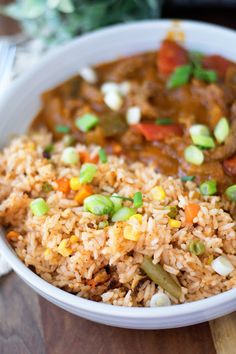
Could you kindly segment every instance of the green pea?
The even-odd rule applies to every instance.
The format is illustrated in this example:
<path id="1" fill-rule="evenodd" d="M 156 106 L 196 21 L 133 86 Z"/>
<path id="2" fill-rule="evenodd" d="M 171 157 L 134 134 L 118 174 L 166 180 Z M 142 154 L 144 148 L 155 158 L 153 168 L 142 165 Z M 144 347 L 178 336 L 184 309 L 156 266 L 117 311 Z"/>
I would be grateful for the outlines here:
<path id="1" fill-rule="evenodd" d="M 198 256 L 204 254 L 205 250 L 205 245 L 200 241 L 198 241 L 194 240 L 190 242 L 188 246 L 189 251 L 193 254 Z"/>

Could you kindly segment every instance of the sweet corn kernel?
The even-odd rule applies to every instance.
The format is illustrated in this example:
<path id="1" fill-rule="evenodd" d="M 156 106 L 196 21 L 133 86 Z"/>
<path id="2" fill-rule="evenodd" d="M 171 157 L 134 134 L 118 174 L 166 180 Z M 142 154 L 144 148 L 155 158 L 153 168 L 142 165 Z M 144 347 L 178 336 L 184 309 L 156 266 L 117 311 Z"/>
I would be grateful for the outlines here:
<path id="1" fill-rule="evenodd" d="M 79 241 L 79 237 L 75 235 L 72 235 L 70 238 L 70 243 L 73 244 L 77 243 Z"/>
<path id="2" fill-rule="evenodd" d="M 65 239 L 61 241 L 57 249 L 58 250 L 58 254 L 59 253 L 64 257 L 69 257 L 67 256 L 71 255 L 72 251 L 72 249 L 68 247 L 67 248 L 68 242 L 68 241 L 69 240 Z"/>
<path id="3" fill-rule="evenodd" d="M 29 151 L 34 151 L 35 149 L 35 144 L 33 142 L 29 142 L 31 143 L 28 143 L 28 147 Z"/>
<path id="4" fill-rule="evenodd" d="M 52 253 L 51 249 L 47 248 L 44 252 L 45 259 L 49 259 L 51 257 Z"/>
<path id="5" fill-rule="evenodd" d="M 164 190 L 161 186 L 158 186 L 154 187 L 151 191 L 152 198 L 157 201 L 162 201 L 166 198 L 166 194 Z"/>
<path id="6" fill-rule="evenodd" d="M 79 182 L 79 178 L 77 177 L 72 177 L 70 180 L 70 188 L 75 191 L 78 191 L 80 189 L 81 185 Z"/>
<path id="7" fill-rule="evenodd" d="M 133 241 L 138 241 L 139 237 L 140 237 L 140 233 L 136 230 L 135 231 L 131 225 L 127 225 L 124 229 L 123 236 L 125 239 Z"/>
<path id="8" fill-rule="evenodd" d="M 135 214 L 129 218 L 129 221 L 133 222 L 131 221 L 136 220 L 141 224 L 142 222 L 142 215 L 140 214 Z"/>
<path id="9" fill-rule="evenodd" d="M 173 228 L 179 228 L 181 225 L 181 221 L 173 219 L 169 219 L 169 226 Z"/>

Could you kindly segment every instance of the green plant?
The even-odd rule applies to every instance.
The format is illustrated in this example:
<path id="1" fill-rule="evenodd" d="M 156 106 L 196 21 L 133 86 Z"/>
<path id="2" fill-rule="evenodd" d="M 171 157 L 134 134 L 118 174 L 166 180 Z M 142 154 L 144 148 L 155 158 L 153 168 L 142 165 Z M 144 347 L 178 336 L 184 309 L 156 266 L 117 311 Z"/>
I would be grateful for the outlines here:
<path id="1" fill-rule="evenodd" d="M 0 8 L 0 11 L 6 15 L 20 21 L 24 31 L 33 37 L 43 39 L 49 44 L 61 43 L 69 39 L 78 34 L 96 29 L 108 25 L 121 22 L 125 22 L 148 18 L 158 18 L 160 15 L 160 11 L 163 0 L 17 0 L 12 4 Z"/>

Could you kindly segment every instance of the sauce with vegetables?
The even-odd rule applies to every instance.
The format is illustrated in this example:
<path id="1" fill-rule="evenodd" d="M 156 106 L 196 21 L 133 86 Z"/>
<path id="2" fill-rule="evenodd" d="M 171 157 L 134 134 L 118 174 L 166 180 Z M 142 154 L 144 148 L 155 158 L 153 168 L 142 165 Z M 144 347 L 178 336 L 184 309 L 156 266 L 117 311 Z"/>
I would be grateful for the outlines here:
<path id="1" fill-rule="evenodd" d="M 177 43 L 164 39 L 158 52 L 149 52 L 99 65 L 92 69 L 88 68 L 81 73 L 42 95 L 42 108 L 33 124 L 33 128 L 37 128 L 41 125 L 46 126 L 53 134 L 56 140 L 64 136 L 70 146 L 77 140 L 83 143 L 95 143 L 103 148 L 103 157 L 110 153 L 121 155 L 125 155 L 128 159 L 154 163 L 158 171 L 164 174 L 196 179 L 199 184 L 207 180 L 215 181 L 219 192 L 236 183 L 236 64 L 219 55 L 206 55 L 196 52 L 189 52 Z M 206 184 L 205 190 L 212 189 L 212 185 Z"/>

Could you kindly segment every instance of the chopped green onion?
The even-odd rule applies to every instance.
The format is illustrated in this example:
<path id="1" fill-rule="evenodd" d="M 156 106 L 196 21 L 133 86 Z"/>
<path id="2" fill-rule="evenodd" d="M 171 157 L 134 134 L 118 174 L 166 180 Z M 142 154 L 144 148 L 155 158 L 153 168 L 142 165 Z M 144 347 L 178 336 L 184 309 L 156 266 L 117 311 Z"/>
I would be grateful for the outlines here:
<path id="1" fill-rule="evenodd" d="M 200 191 L 202 195 L 204 195 L 208 196 L 216 194 L 217 190 L 217 185 L 215 180 L 210 180 L 205 182 L 200 185 Z"/>
<path id="2" fill-rule="evenodd" d="M 155 124 L 160 125 L 168 125 L 173 124 L 173 120 L 170 118 L 158 118 L 157 120 L 156 118 Z"/>
<path id="3" fill-rule="evenodd" d="M 55 127 L 56 132 L 60 133 L 64 133 L 65 134 L 69 132 L 70 131 L 70 127 L 69 127 L 65 125 L 56 125 L 56 129 Z"/>
<path id="4" fill-rule="evenodd" d="M 114 214 L 116 212 L 120 209 L 121 209 L 122 205 L 122 201 L 123 197 L 118 196 L 120 195 L 114 194 L 110 197 L 110 199 L 113 203 L 114 206 L 113 210 Z"/>
<path id="5" fill-rule="evenodd" d="M 113 204 L 109 197 L 103 195 L 95 194 L 88 197 L 84 200 L 84 206 L 85 210 L 91 212 L 92 214 L 99 215 L 103 215 L 110 214 L 113 210 L 114 205 Z"/>
<path id="6" fill-rule="evenodd" d="M 190 181 L 194 181 L 196 177 L 197 176 L 182 176 L 181 179 L 181 181 L 185 182 Z"/>
<path id="7" fill-rule="evenodd" d="M 214 148 L 215 146 L 214 140 L 209 136 L 199 135 L 192 135 L 192 140 L 194 144 L 199 146 L 203 148 Z"/>
<path id="8" fill-rule="evenodd" d="M 199 256 L 203 254 L 204 254 L 205 250 L 205 245 L 200 241 L 194 240 L 190 242 L 188 246 L 189 251 L 193 254 Z"/>
<path id="9" fill-rule="evenodd" d="M 68 135 L 68 134 L 63 137 L 63 142 L 65 146 L 69 146 L 73 145 L 76 141 L 76 138 L 72 135 Z"/>
<path id="10" fill-rule="evenodd" d="M 48 205 L 43 198 L 38 198 L 34 200 L 30 203 L 30 208 L 34 216 L 42 216 L 48 212 L 49 211 L 49 207 Z"/>
<path id="11" fill-rule="evenodd" d="M 54 149 L 54 145 L 52 144 L 47 145 L 44 149 L 44 152 L 49 153 L 53 151 Z"/>
<path id="12" fill-rule="evenodd" d="M 78 163 L 79 161 L 79 155 L 77 151 L 74 147 L 69 147 L 65 148 L 62 154 L 62 156 L 61 158 L 64 163 L 73 165 Z"/>
<path id="13" fill-rule="evenodd" d="M 124 207 L 118 210 L 118 211 L 114 213 L 111 220 L 114 222 L 121 221 L 126 221 L 132 216 L 136 213 L 136 210 L 132 208 Z"/>
<path id="14" fill-rule="evenodd" d="M 200 165 L 203 163 L 204 159 L 204 155 L 202 151 L 197 147 L 193 145 L 191 145 L 187 147 L 184 152 L 184 157 L 187 162 L 196 165 Z"/>
<path id="15" fill-rule="evenodd" d="M 192 72 L 192 66 L 188 64 L 189 65 L 185 65 L 177 67 L 173 73 L 172 73 L 167 82 L 167 88 L 170 89 L 176 88 L 188 83 Z"/>
<path id="16" fill-rule="evenodd" d="M 107 158 L 106 151 L 102 148 L 101 147 L 98 153 L 99 157 L 99 158 L 102 163 L 106 163 L 107 162 Z"/>
<path id="17" fill-rule="evenodd" d="M 97 125 L 99 121 L 96 115 L 90 113 L 86 113 L 81 117 L 77 118 L 75 122 L 76 127 L 83 132 L 87 132 L 89 131 Z"/>
<path id="18" fill-rule="evenodd" d="M 217 80 L 217 73 L 215 71 L 211 70 L 207 70 L 203 68 L 199 65 L 197 65 L 194 69 L 193 73 L 194 77 L 200 80 L 202 80 L 210 83 L 212 82 L 216 82 Z"/>
<path id="19" fill-rule="evenodd" d="M 174 219 L 177 215 L 178 214 L 178 210 L 177 206 L 167 206 L 165 209 L 169 210 L 168 214 L 167 214 L 169 217 Z"/>
<path id="20" fill-rule="evenodd" d="M 220 144 L 224 142 L 228 136 L 230 131 L 230 129 L 228 121 L 225 117 L 222 117 L 218 122 L 214 130 L 214 135 L 218 143 Z"/>
<path id="21" fill-rule="evenodd" d="M 87 163 L 83 164 L 80 171 L 79 180 L 80 183 L 83 184 L 92 182 L 93 179 L 97 171 L 97 166 L 94 164 L 90 163 Z"/>
<path id="22" fill-rule="evenodd" d="M 197 135 L 206 136 L 210 136 L 209 128 L 205 125 L 201 124 L 195 124 L 190 127 L 189 132 L 191 137 Z"/>
<path id="23" fill-rule="evenodd" d="M 141 207 L 143 203 L 142 197 L 142 193 L 140 192 L 136 192 L 134 195 L 133 199 L 134 207 L 137 208 Z"/>
<path id="24" fill-rule="evenodd" d="M 236 185 L 231 185 L 233 186 L 228 187 L 225 192 L 226 195 L 228 199 L 232 201 L 236 201 Z"/>
<path id="25" fill-rule="evenodd" d="M 47 193 L 48 193 L 53 190 L 53 189 L 52 185 L 46 182 L 44 182 L 42 186 L 42 192 Z"/>
<path id="26" fill-rule="evenodd" d="M 98 227 L 99 229 L 103 229 L 109 225 L 108 221 L 106 220 L 104 221 L 99 222 Z"/>
<path id="27" fill-rule="evenodd" d="M 153 264 L 152 259 L 146 256 L 145 256 L 141 265 L 141 268 L 153 282 L 168 292 L 169 294 L 178 299 L 181 297 L 182 293 L 181 286 L 178 284 L 176 282 L 171 276 L 168 272 L 166 272 L 160 264 Z"/>

